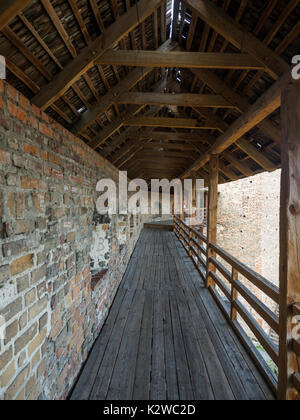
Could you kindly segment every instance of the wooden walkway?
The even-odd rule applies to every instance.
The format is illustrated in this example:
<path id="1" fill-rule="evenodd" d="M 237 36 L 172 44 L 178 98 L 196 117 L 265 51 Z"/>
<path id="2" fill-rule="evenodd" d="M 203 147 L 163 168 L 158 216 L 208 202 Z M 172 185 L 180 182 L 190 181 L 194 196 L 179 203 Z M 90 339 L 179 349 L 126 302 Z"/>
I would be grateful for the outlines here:
<path id="1" fill-rule="evenodd" d="M 274 399 L 271 392 L 223 316 L 210 294 L 205 288 L 196 269 L 180 243 L 172 232 L 144 229 L 139 240 L 104 327 L 93 349 L 71 396 L 75 400 L 199 400 L 214 399 L 221 400 Z"/>

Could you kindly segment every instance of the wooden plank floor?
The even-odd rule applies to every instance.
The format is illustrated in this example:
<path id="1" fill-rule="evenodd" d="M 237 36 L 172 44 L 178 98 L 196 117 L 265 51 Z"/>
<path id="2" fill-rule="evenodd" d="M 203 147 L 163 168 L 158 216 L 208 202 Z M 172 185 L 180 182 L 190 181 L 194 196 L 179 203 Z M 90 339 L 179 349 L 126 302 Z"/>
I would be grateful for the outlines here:
<path id="1" fill-rule="evenodd" d="M 272 393 L 226 321 L 209 292 L 205 289 L 202 281 L 196 269 L 180 243 L 172 232 L 144 229 L 139 240 L 106 322 L 71 395 L 71 399 L 79 400 L 213 400 L 256 400 L 273 399 Z"/>

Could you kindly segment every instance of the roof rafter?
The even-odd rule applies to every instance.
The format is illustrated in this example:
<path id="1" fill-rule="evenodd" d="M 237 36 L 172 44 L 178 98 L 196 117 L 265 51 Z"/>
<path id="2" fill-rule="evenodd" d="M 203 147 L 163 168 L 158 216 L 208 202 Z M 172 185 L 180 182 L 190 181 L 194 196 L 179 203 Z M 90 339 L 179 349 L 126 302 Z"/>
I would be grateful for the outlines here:
<path id="1" fill-rule="evenodd" d="M 1 30 L 11 22 L 15 17 L 17 15 L 24 9 L 28 6 L 31 1 L 32 0 L 7 0 L 0 3 L 0 30 Z"/>
<path id="2" fill-rule="evenodd" d="M 208 162 L 211 154 L 220 154 L 231 145 L 236 142 L 245 134 L 262 121 L 278 108 L 281 106 L 281 93 L 284 86 L 286 86 L 291 78 L 290 72 L 287 72 L 264 94 L 250 107 L 248 111 L 232 124 L 225 133 L 220 136 L 210 150 L 193 165 L 183 174 L 184 178 L 188 176 L 191 171 L 199 169 Z"/>
<path id="3" fill-rule="evenodd" d="M 261 62 L 270 76 L 276 79 L 285 73 L 289 68 L 288 64 L 280 57 L 270 49 L 255 36 L 248 32 L 225 12 L 210 1 L 198 0 L 182 0 L 194 11 L 210 26 L 241 51 L 249 53 L 256 59 Z"/>
<path id="4" fill-rule="evenodd" d="M 133 6 L 104 32 L 98 37 L 76 57 L 38 94 L 34 97 L 33 101 L 36 105 L 44 110 L 48 108 L 51 104 L 70 88 L 76 80 L 94 66 L 96 60 L 110 48 L 111 48 L 139 24 L 138 15 L 141 21 L 145 19 L 152 14 L 154 10 L 160 5 L 161 0 L 140 0 L 137 4 Z"/>

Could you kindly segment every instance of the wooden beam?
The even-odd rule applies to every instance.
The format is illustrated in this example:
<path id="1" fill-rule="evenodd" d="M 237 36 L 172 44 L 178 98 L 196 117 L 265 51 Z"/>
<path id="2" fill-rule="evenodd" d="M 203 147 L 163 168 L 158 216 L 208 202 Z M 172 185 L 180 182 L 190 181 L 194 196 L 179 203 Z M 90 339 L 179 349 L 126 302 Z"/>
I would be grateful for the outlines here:
<path id="1" fill-rule="evenodd" d="M 283 86 L 285 86 L 292 76 L 289 72 L 283 76 L 264 94 L 250 107 L 248 111 L 244 114 L 233 124 L 232 124 L 227 132 L 217 140 L 215 147 L 217 153 L 220 153 L 236 141 L 266 118 L 277 109 L 280 107 L 281 101 L 281 90 Z"/>
<path id="2" fill-rule="evenodd" d="M 93 67 L 97 59 L 109 49 L 115 45 L 139 24 L 137 16 L 139 16 L 141 22 L 152 14 L 153 10 L 160 6 L 161 0 L 142 0 L 133 6 L 114 23 L 102 34 L 98 37 L 64 68 L 41 92 L 34 97 L 33 103 L 44 110 L 46 109 L 71 87 L 74 82 L 78 79 L 92 67 Z"/>
<path id="3" fill-rule="evenodd" d="M 182 150 L 186 151 L 188 150 L 193 151 L 195 150 L 195 146 L 187 144 L 188 143 L 177 143 L 159 142 L 150 142 L 142 149 L 147 150 L 159 149 L 172 150 Z"/>
<path id="4" fill-rule="evenodd" d="M 136 84 L 149 74 L 154 68 L 144 68 L 142 73 L 139 68 L 133 70 L 120 82 L 102 97 L 100 101 L 89 110 L 84 113 L 79 121 L 75 124 L 75 129 L 80 133 L 94 121 L 97 117 L 105 112 L 117 101 L 119 96 L 125 91 L 131 90 Z M 161 51 L 168 51 L 176 47 L 170 41 L 166 41 L 159 49 Z"/>
<path id="5" fill-rule="evenodd" d="M 1 30 L 5 27 L 24 9 L 31 3 L 31 0 L 5 0 L 7 1 L 2 1 L 0 5 L 0 30 Z"/>
<path id="6" fill-rule="evenodd" d="M 199 129 L 212 129 L 217 128 L 208 124 L 200 123 L 195 119 L 183 118 L 176 118 L 154 117 L 155 118 L 149 117 L 135 117 L 127 120 L 124 124 L 128 126 L 145 127 L 155 127 L 176 128 Z"/>
<path id="7" fill-rule="evenodd" d="M 287 71 L 289 70 L 289 65 L 279 56 L 270 49 L 262 42 L 253 35 L 245 30 L 243 26 L 239 24 L 220 8 L 214 5 L 211 1 L 203 0 L 182 0 L 197 13 L 199 17 L 203 20 L 217 32 L 230 42 L 237 48 L 242 51 L 252 55 L 256 59 L 264 66 L 266 71 L 275 79 L 283 75 Z"/>
<path id="8" fill-rule="evenodd" d="M 287 87 L 283 89 L 281 119 L 282 123 L 282 171 L 280 217 L 280 332 L 279 381 L 278 396 L 281 400 L 297 398 L 292 382 L 293 374 L 298 372 L 298 366 L 296 357 L 292 350 L 291 342 L 293 338 L 293 304 L 300 303 L 300 244 L 299 240 L 300 234 L 300 182 L 299 178 L 300 164 L 300 82 L 290 82 Z"/>
<path id="9" fill-rule="evenodd" d="M 211 53 L 193 52 L 177 52 L 177 51 L 165 53 L 154 51 L 130 50 L 111 50 L 102 55 L 97 61 L 98 64 L 105 65 L 111 65 L 145 67 L 154 67 L 163 68 L 161 67 L 192 68 L 221 69 L 230 69 L 259 70 L 266 69 L 258 61 L 254 59 L 248 54 Z"/>
<path id="10" fill-rule="evenodd" d="M 40 73 L 44 76 L 46 80 L 50 80 L 52 76 L 51 74 L 41 61 L 37 58 L 25 44 L 21 38 L 19 38 L 11 28 L 7 26 L 8 27 L 2 28 L 2 32 L 5 36 L 20 52 L 22 54 L 27 58 Z"/>
<path id="11" fill-rule="evenodd" d="M 179 141 L 190 142 L 188 141 L 203 143 L 209 143 L 213 144 L 216 139 L 209 134 L 190 133 L 172 132 L 159 131 L 155 131 L 148 129 L 136 132 L 131 136 L 132 139 L 141 140 L 151 137 L 153 140 L 168 141 Z"/>
<path id="12" fill-rule="evenodd" d="M 211 153 L 216 154 L 222 153 L 225 150 L 231 145 L 236 142 L 246 133 L 256 126 L 273 112 L 281 106 L 281 92 L 283 87 L 286 86 L 291 78 L 290 71 L 284 75 L 250 107 L 248 111 L 232 124 L 226 132 L 220 136 L 211 149 L 190 168 L 182 177 L 187 177 L 191 171 L 197 170 L 208 162 Z"/>
<path id="13" fill-rule="evenodd" d="M 238 109 L 242 113 L 247 112 L 251 105 L 245 97 L 236 92 L 213 72 L 209 70 L 201 69 L 191 69 L 192 73 L 199 79 L 205 83 L 218 95 L 222 95 L 224 99 L 225 99 Z M 280 130 L 273 125 L 270 121 L 264 119 L 258 126 L 263 132 L 266 135 L 279 144 L 281 140 Z"/>
<path id="14" fill-rule="evenodd" d="M 166 158 L 181 158 L 190 159 L 194 160 L 195 158 L 191 152 L 180 151 L 164 150 L 152 150 L 150 151 L 143 148 L 140 154 L 136 155 L 141 159 L 146 158 L 150 158 L 156 160 L 156 159 L 160 159 L 161 157 Z"/>
<path id="15" fill-rule="evenodd" d="M 208 205 L 207 228 L 207 236 L 208 244 L 212 243 L 216 245 L 217 239 L 217 223 L 218 201 L 218 190 L 219 168 L 219 157 L 216 155 L 212 155 L 210 158 L 209 169 L 210 167 L 209 182 L 209 194 Z M 210 271 L 216 271 L 216 270 L 210 260 L 211 257 L 216 257 L 215 253 L 208 245 L 207 254 L 206 284 L 207 289 L 210 286 L 214 286 L 214 283 L 209 275 Z"/>
<path id="16" fill-rule="evenodd" d="M 231 104 L 220 95 L 210 95 L 188 94 L 170 94 L 166 93 L 146 92 L 148 93 L 140 92 L 125 92 L 120 95 L 116 101 L 119 104 L 144 104 L 160 106 L 167 105 L 177 106 L 192 107 L 224 108 L 233 108 L 233 105 Z"/>
<path id="17" fill-rule="evenodd" d="M 49 16 L 54 26 L 68 50 L 73 58 L 77 56 L 77 53 L 75 48 L 68 34 L 63 25 L 56 12 L 54 8 L 49 0 L 40 0 Z"/>
<path id="18" fill-rule="evenodd" d="M 271 172 L 278 168 L 267 158 L 265 157 L 263 153 L 258 151 L 249 141 L 244 138 L 240 138 L 236 143 L 236 145 L 255 161 L 257 163 L 263 168 Z"/>
<path id="19" fill-rule="evenodd" d="M 117 131 L 134 115 L 142 110 L 144 106 L 132 106 L 127 110 L 126 114 L 124 114 L 116 119 L 110 124 L 103 129 L 100 133 L 100 136 L 92 140 L 92 142 L 88 145 L 92 148 L 95 149 L 102 145 L 103 143 Z"/>

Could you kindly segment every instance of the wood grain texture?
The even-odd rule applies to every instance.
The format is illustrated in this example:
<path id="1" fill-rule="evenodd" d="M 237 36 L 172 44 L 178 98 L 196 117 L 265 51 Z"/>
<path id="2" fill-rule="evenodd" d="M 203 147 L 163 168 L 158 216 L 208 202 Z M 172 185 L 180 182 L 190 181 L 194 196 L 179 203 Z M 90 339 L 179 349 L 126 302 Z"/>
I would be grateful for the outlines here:
<path id="1" fill-rule="evenodd" d="M 151 400 L 222 400 L 273 399 L 272 394 L 215 303 L 210 293 L 206 288 L 197 270 L 173 232 L 156 229 L 143 230 L 104 327 L 91 353 L 71 396 L 72 400 L 100 399 Z"/>
<path id="2" fill-rule="evenodd" d="M 296 356 L 291 350 L 291 346 L 293 323 L 293 304 L 300 303 L 300 245 L 299 241 L 300 233 L 300 169 L 299 165 L 300 159 L 300 82 L 291 82 L 283 89 L 282 100 L 282 168 L 281 195 L 280 218 L 280 288 L 281 292 L 280 301 L 280 354 L 279 377 L 279 399 L 292 399 L 296 398 L 295 391 L 292 381 L 292 376 L 299 368 Z"/>

